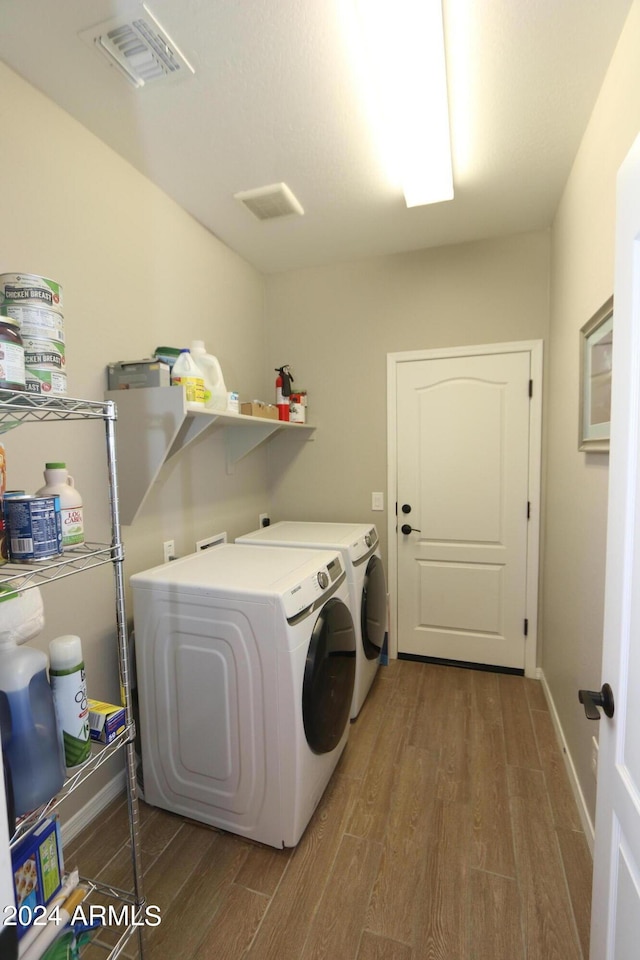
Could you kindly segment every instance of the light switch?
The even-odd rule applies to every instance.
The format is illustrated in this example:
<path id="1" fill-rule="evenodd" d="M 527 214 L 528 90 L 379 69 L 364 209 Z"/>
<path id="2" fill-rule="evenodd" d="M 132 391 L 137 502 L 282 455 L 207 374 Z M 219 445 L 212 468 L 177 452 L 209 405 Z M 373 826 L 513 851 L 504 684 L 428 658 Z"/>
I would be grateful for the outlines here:
<path id="1" fill-rule="evenodd" d="M 371 509 L 374 511 L 384 511 L 384 492 L 372 492 L 372 502 Z"/>

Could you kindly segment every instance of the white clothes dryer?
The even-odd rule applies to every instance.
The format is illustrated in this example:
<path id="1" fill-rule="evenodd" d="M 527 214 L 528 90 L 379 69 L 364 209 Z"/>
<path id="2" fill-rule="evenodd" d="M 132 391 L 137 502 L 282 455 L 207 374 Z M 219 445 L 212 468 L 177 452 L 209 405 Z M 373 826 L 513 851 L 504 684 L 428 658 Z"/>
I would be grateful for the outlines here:
<path id="1" fill-rule="evenodd" d="M 352 614 L 356 628 L 356 667 L 351 719 L 355 719 L 360 711 L 376 675 L 387 630 L 387 593 L 385 573 L 375 525 L 362 524 L 319 522 L 280 521 L 237 538 L 235 543 L 244 544 L 340 550 L 349 582 Z"/>
<path id="2" fill-rule="evenodd" d="M 347 742 L 355 670 L 355 631 L 349 605 L 348 583 L 340 554 L 335 551 L 297 550 L 223 544 L 132 576 L 137 674 L 144 795 L 146 802 L 275 847 L 295 846 L 313 814 Z"/>

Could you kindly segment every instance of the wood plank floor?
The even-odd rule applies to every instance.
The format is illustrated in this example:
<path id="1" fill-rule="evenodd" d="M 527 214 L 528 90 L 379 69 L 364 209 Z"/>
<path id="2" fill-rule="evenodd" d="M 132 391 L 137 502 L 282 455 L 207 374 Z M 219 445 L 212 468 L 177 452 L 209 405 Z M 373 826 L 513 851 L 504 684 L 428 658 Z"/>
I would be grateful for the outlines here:
<path id="1" fill-rule="evenodd" d="M 145 957 L 149 960 L 404 960 L 588 960 L 591 877 L 591 860 L 540 684 L 523 678 L 406 661 L 394 661 L 381 669 L 323 799 L 296 850 L 277 851 L 141 804 L 141 829 L 147 903 L 159 906 L 163 922 L 145 932 Z M 127 887 L 126 804 L 120 799 L 66 848 L 66 864 L 110 884 Z M 93 945 L 83 954 L 92 960 L 105 954 Z M 108 942 L 116 942 L 116 928 L 103 932 Z M 138 955 L 131 940 L 127 956 Z"/>

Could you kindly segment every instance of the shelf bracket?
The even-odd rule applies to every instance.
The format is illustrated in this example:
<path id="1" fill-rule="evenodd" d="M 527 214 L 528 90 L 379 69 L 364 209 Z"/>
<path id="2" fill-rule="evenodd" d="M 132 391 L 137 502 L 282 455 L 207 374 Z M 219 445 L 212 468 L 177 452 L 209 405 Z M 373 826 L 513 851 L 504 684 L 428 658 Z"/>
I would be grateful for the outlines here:
<path id="1" fill-rule="evenodd" d="M 234 473 L 236 463 L 266 440 L 281 428 L 281 422 L 263 419 L 257 424 L 244 425 L 240 427 L 228 426 L 226 433 L 226 467 L 228 475 Z"/>
<path id="2" fill-rule="evenodd" d="M 165 462 L 172 458 L 175 454 L 180 452 L 205 431 L 211 428 L 217 422 L 218 417 L 211 415 L 197 417 L 188 415 L 177 431 L 166 455 Z"/>
<path id="3" fill-rule="evenodd" d="M 184 391 L 172 388 L 143 388 L 130 390 L 108 391 L 105 398 L 115 401 L 117 412 L 116 439 L 118 455 L 118 469 L 121 498 L 121 523 L 131 524 L 144 503 L 168 456 L 175 454 L 184 444 L 179 443 L 181 430 L 192 422 L 186 419 Z"/>

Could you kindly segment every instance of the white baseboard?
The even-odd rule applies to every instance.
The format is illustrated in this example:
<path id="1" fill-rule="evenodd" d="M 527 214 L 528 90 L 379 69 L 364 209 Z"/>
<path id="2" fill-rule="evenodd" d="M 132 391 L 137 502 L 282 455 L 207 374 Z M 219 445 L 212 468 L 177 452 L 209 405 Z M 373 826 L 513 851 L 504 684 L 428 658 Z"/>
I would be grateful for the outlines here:
<path id="1" fill-rule="evenodd" d="M 69 842 L 83 830 L 103 809 L 124 791 L 126 786 L 125 772 L 123 769 L 114 777 L 86 804 L 61 826 L 63 845 Z"/>
<path id="2" fill-rule="evenodd" d="M 594 825 L 591 819 L 564 734 L 556 707 L 544 674 L 542 670 L 538 667 L 538 674 L 542 684 L 544 694 L 548 704 L 551 718 L 559 742 L 572 789 L 587 842 L 593 857 L 595 833 Z"/>

